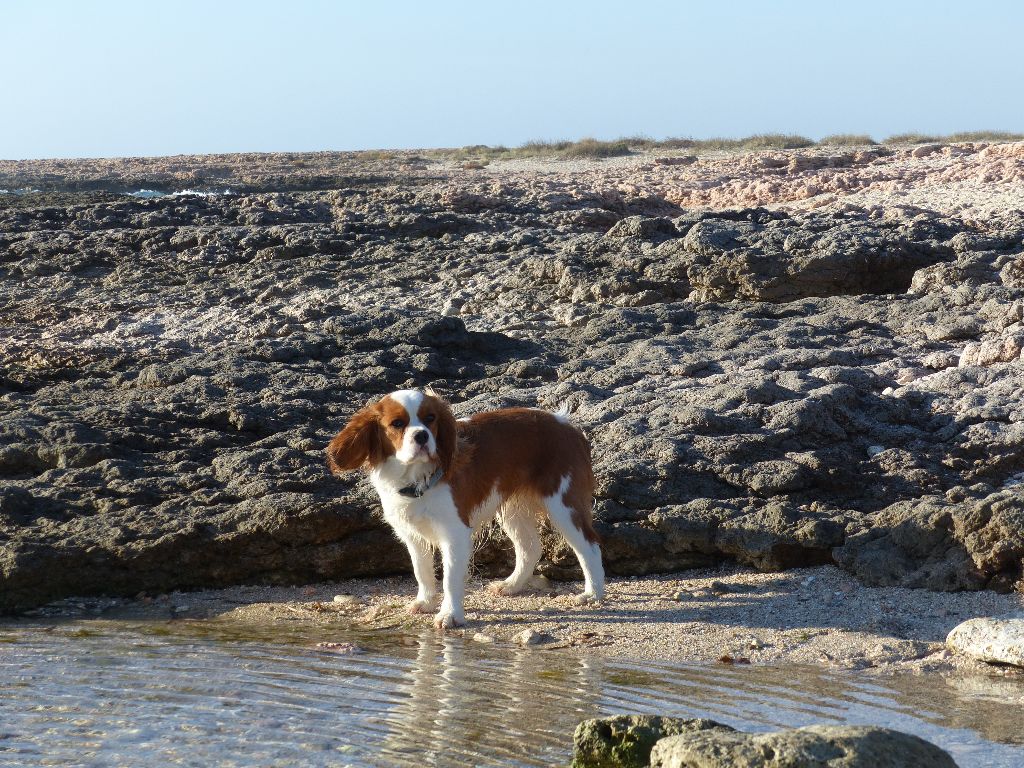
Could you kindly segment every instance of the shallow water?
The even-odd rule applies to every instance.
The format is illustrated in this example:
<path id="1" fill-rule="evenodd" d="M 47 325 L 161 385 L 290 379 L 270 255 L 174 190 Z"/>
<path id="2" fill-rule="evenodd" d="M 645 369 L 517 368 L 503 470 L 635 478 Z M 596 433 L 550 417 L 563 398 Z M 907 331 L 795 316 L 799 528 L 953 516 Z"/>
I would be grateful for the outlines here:
<path id="1" fill-rule="evenodd" d="M 820 723 L 879 724 L 914 733 L 948 749 L 961 766 L 1024 766 L 1024 682 L 1004 678 L 868 677 L 805 668 L 659 665 L 577 657 L 554 651 L 497 649 L 435 634 L 399 635 L 341 633 L 297 623 L 272 627 L 181 620 L 156 623 L 98 621 L 0 626 L 0 765 L 171 765 L 548 766 L 568 763 L 574 726 L 583 718 L 626 712 L 709 717 L 748 731 Z M 322 640 L 356 643 L 363 651 L 347 655 L 314 647 Z"/>

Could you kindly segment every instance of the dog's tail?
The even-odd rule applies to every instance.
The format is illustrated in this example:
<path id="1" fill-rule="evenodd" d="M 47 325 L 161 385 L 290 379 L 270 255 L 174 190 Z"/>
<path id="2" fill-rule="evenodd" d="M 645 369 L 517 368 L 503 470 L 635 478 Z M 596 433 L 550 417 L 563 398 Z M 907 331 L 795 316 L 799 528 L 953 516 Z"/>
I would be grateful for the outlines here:
<path id="1" fill-rule="evenodd" d="M 572 428 L 586 438 L 586 432 L 583 427 L 572 417 L 573 407 L 570 401 L 563 401 L 561 405 L 552 414 L 556 420 Z"/>
<path id="2" fill-rule="evenodd" d="M 564 401 L 553 414 L 556 419 L 561 422 L 569 425 L 573 425 L 570 417 L 572 409 L 569 401 Z"/>
<path id="3" fill-rule="evenodd" d="M 569 418 L 572 414 L 572 404 L 567 400 L 562 400 L 560 406 L 550 414 L 563 424 L 571 424 L 572 420 Z"/>

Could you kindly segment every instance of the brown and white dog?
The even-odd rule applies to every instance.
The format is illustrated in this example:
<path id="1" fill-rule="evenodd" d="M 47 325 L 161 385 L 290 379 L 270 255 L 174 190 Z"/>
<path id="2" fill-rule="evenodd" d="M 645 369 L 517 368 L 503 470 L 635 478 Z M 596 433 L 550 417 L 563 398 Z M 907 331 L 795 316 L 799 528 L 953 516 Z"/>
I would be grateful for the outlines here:
<path id="1" fill-rule="evenodd" d="M 409 609 L 413 613 L 430 611 L 438 592 L 433 566 L 434 548 L 441 550 L 443 565 L 443 597 L 434 625 L 447 628 L 465 623 L 463 604 L 474 531 L 496 517 L 515 546 L 515 568 L 508 578 L 491 586 L 493 592 L 509 595 L 525 589 L 541 556 L 541 542 L 537 528 L 537 516 L 546 515 L 553 527 L 563 535 L 580 561 L 586 586 L 578 601 L 598 601 L 603 597 L 604 575 L 598 538 L 592 524 L 593 478 L 588 440 L 564 415 L 520 407 L 486 412 L 456 421 L 447 403 L 429 389 L 395 391 L 357 413 L 327 447 L 328 465 L 336 473 L 365 468 L 381 500 L 385 518 L 408 548 L 419 590 Z"/>

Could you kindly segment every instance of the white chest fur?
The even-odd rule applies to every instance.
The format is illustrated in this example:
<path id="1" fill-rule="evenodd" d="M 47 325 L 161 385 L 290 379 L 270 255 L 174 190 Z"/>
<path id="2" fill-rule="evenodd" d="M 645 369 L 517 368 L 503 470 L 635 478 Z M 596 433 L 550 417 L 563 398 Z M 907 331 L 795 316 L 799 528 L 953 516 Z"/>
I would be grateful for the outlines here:
<path id="1" fill-rule="evenodd" d="M 399 493 L 398 489 L 414 482 L 407 475 L 395 476 L 385 467 L 371 473 L 370 479 L 380 497 L 385 518 L 403 540 L 411 534 L 436 547 L 448 540 L 455 529 L 467 527 L 460 516 L 449 485 L 442 481 L 419 497 L 412 497 Z M 475 509 L 470 512 L 470 527 L 476 529 L 493 519 L 502 501 L 496 489 Z"/>
<path id="2" fill-rule="evenodd" d="M 442 481 L 419 497 L 412 497 L 399 493 L 399 489 L 418 483 L 425 484 L 433 470 L 432 466 L 425 467 L 413 476 L 407 470 L 400 473 L 386 464 L 370 473 L 370 479 L 380 497 L 385 519 L 393 527 L 400 538 L 407 541 L 409 537 L 418 538 L 435 547 L 447 539 L 453 527 L 464 526 L 461 522 L 448 484 Z"/>

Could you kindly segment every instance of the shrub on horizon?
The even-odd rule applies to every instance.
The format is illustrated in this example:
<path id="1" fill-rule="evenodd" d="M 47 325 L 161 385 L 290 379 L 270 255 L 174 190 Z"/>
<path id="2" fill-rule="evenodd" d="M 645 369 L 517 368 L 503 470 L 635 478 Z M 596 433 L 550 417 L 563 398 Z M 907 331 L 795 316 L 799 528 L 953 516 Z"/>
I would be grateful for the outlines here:
<path id="1" fill-rule="evenodd" d="M 888 137 L 883 140 L 883 144 L 917 144 L 932 143 L 942 141 L 942 137 L 918 133 L 911 132 L 907 133 L 897 134 Z"/>
<path id="2" fill-rule="evenodd" d="M 571 144 L 559 152 L 563 157 L 572 158 L 603 158 L 626 155 L 630 153 L 630 147 L 628 142 L 624 140 L 610 141 L 601 141 L 591 138 L 585 138 Z"/>
<path id="3" fill-rule="evenodd" d="M 837 134 L 823 137 L 817 143 L 822 146 L 843 146 L 847 147 L 852 146 L 877 145 L 877 142 L 870 135 L 862 134 Z"/>
<path id="4" fill-rule="evenodd" d="M 1001 131 L 969 131 L 967 132 L 959 132 L 951 134 L 943 138 L 944 141 L 953 142 L 983 142 L 987 141 L 998 142 L 1009 142 L 1024 141 L 1024 134 Z"/>

